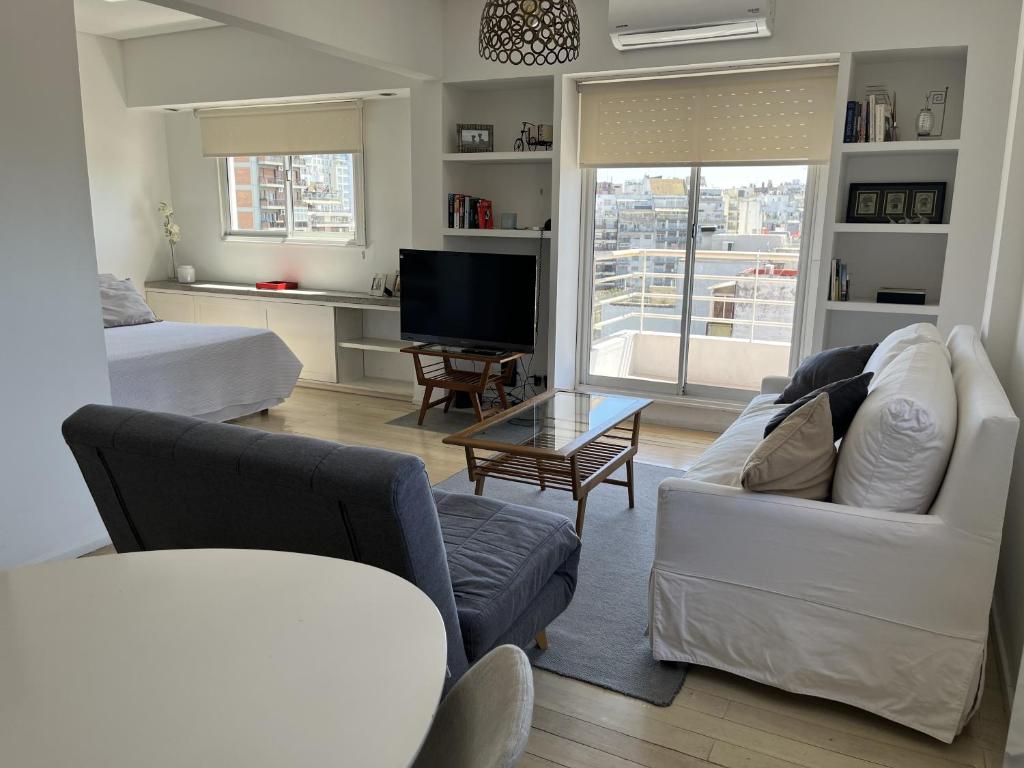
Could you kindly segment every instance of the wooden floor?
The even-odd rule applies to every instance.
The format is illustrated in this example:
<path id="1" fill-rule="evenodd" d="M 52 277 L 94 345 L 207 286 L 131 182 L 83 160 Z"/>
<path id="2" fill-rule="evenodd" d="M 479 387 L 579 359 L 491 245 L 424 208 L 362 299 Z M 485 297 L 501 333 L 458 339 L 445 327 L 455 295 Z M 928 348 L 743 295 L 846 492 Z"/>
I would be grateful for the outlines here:
<path id="1" fill-rule="evenodd" d="M 636 768 L 723 766 L 730 768 L 878 768 L 914 768 L 964 766 L 996 768 L 1002 763 L 1007 721 L 994 661 L 989 665 L 982 711 L 953 745 L 946 745 L 850 707 L 783 692 L 708 668 L 691 667 L 683 688 L 671 707 L 661 708 L 546 672 L 534 669 L 536 693 L 533 728 L 523 768 Z M 443 445 L 439 433 L 386 425 L 391 420 L 414 409 L 409 403 L 299 388 L 288 401 L 265 416 L 252 416 L 238 422 L 255 427 L 413 453 L 423 458 L 433 484 L 465 468 L 463 450 Z M 714 438 L 712 434 L 644 424 L 638 461 L 686 468 Z"/>

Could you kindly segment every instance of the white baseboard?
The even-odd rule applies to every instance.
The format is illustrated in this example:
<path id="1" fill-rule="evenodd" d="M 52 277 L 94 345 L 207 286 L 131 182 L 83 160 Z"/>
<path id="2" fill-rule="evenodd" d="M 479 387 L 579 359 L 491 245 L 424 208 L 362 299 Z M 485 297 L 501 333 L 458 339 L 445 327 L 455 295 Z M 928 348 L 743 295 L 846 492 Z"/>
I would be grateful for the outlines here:
<path id="1" fill-rule="evenodd" d="M 1016 679 L 1011 664 L 1016 667 L 1020 660 L 1011 660 L 1007 646 L 1003 629 L 1003 622 L 1001 621 L 997 601 L 993 599 L 991 614 L 991 625 L 997 653 L 999 657 L 1001 677 L 1008 716 L 1012 712 L 1014 695 L 1016 688 Z"/>

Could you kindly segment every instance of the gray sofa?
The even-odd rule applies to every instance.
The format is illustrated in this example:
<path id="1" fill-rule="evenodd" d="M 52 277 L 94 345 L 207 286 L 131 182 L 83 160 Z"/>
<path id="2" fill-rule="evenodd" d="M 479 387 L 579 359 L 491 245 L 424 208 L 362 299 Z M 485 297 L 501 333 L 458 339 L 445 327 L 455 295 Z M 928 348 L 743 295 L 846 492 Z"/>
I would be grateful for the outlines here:
<path id="1" fill-rule="evenodd" d="M 419 586 L 435 603 L 447 627 L 449 688 L 471 664 L 502 643 L 525 646 L 568 606 L 575 588 L 581 546 L 570 520 L 555 514 L 480 497 L 431 491 L 422 460 L 414 456 L 198 420 L 192 418 L 109 406 L 87 405 L 66 419 L 62 429 L 118 552 L 195 548 L 232 548 L 281 550 L 353 560 L 388 570 Z"/>

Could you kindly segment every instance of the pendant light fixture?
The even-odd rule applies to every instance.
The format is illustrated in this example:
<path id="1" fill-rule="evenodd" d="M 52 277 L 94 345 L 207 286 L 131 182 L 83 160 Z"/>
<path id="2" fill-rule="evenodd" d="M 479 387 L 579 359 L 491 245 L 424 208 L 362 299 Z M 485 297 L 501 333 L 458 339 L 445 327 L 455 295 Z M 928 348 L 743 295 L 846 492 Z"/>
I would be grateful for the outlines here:
<path id="1" fill-rule="evenodd" d="M 550 65 L 572 61 L 578 58 L 580 50 L 580 23 L 574 0 L 486 0 L 481 19 L 479 39 L 480 57 L 501 63 L 533 65 Z"/>

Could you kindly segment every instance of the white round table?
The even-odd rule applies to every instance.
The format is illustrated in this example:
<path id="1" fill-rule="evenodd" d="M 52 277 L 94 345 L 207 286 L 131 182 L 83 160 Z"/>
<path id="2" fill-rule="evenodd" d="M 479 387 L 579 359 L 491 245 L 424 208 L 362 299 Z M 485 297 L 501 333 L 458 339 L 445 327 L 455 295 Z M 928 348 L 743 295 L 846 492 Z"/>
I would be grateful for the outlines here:
<path id="1" fill-rule="evenodd" d="M 3 767 L 48 766 L 103 768 L 309 766 L 402 767 L 411 764 L 427 732 L 440 697 L 446 668 L 446 639 L 440 615 L 427 596 L 411 584 L 383 570 L 341 560 L 285 553 L 232 550 L 187 550 L 113 555 L 27 567 L 0 573 L 0 758 Z"/>

